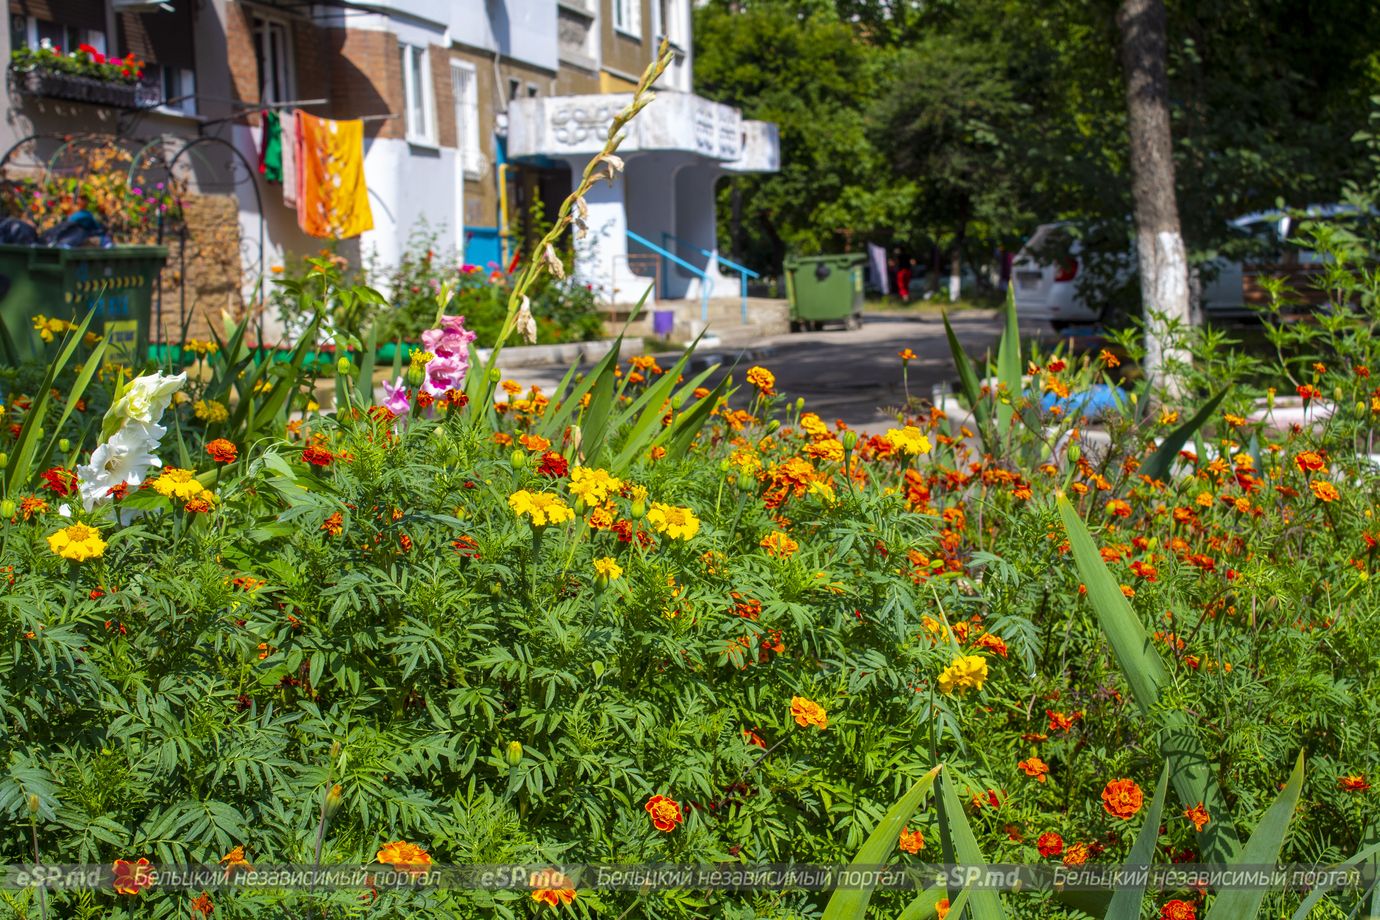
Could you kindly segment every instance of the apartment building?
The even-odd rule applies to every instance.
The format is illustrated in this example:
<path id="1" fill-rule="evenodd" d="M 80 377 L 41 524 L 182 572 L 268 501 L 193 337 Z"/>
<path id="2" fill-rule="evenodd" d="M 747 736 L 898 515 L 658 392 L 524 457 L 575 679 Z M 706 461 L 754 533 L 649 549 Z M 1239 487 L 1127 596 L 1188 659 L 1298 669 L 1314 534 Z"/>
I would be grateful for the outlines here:
<path id="1" fill-rule="evenodd" d="M 694 96 L 690 0 L 326 0 L 8 0 L 12 27 L 0 32 L 9 49 L 86 46 L 109 57 L 135 53 L 145 62 L 144 83 L 130 100 L 91 99 L 36 83 L 11 69 L 0 144 L 58 149 L 72 137 L 106 135 L 149 159 L 155 153 L 190 185 L 202 226 L 190 228 L 204 258 L 219 259 L 223 275 L 232 251 L 251 275 L 323 245 L 302 233 L 280 190 L 253 174 L 263 134 L 263 110 L 298 110 L 333 119 L 364 118 L 364 168 L 374 228 L 341 245 L 343 254 L 391 265 L 402 255 L 412 234 L 425 227 L 470 263 L 505 265 L 522 254 L 521 234 L 511 232 L 538 201 L 553 209 L 568 192 L 664 36 L 677 53 L 653 105 L 638 117 L 622 150 L 628 165 L 623 180 L 590 196 L 590 239 L 579 248 L 578 272 L 610 305 L 634 301 L 651 284 L 655 301 L 737 295 L 744 276 L 717 252 L 713 185 L 732 171 L 775 170 L 779 155 L 774 126 L 744 121 L 736 110 Z M 199 273 L 184 266 L 182 284 Z"/>

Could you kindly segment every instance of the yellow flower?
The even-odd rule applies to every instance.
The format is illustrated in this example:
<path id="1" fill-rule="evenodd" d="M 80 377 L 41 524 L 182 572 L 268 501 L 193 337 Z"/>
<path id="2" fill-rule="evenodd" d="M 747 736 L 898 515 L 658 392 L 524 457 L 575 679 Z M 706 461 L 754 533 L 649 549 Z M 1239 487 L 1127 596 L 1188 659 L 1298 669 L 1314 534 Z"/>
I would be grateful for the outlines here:
<path id="1" fill-rule="evenodd" d="M 584 501 L 586 505 L 591 507 L 601 505 L 610 494 L 619 492 L 623 485 L 621 480 L 614 477 L 605 470 L 577 466 L 572 470 L 569 487 L 571 493 Z"/>
<path id="2" fill-rule="evenodd" d="M 763 538 L 759 545 L 766 550 L 768 554 L 781 558 L 786 558 L 794 554 L 799 548 L 798 543 L 782 531 L 773 531 Z"/>
<path id="3" fill-rule="evenodd" d="M 510 495 L 508 501 L 510 507 L 518 517 L 526 516 L 530 518 L 532 526 L 537 527 L 561 523 L 573 519 L 575 513 L 558 496 L 543 492 L 534 493 L 527 490 L 521 490 Z"/>
<path id="4" fill-rule="evenodd" d="M 42 314 L 37 314 L 32 319 L 34 331 L 38 332 L 42 340 L 46 343 L 52 343 L 56 334 L 60 334 L 68 330 L 77 328 L 75 324 L 59 318 L 49 318 Z"/>
<path id="5" fill-rule="evenodd" d="M 48 536 L 47 539 L 52 552 L 66 559 L 77 562 L 81 562 L 102 556 L 107 545 L 96 529 L 84 524 L 73 524 Z"/>
<path id="6" fill-rule="evenodd" d="M 603 557 L 594 560 L 593 566 L 598 576 L 607 581 L 611 581 L 616 580 L 622 577 L 623 570 L 613 557 Z"/>
<path id="7" fill-rule="evenodd" d="M 967 656 L 959 655 L 939 676 L 939 687 L 942 693 L 952 695 L 956 690 L 961 696 L 971 689 L 981 690 L 988 675 L 987 660 L 981 656 Z"/>
<path id="8" fill-rule="evenodd" d="M 691 508 L 671 506 L 661 503 L 653 503 L 647 517 L 658 533 L 663 533 L 674 539 L 688 540 L 696 534 L 700 526 L 700 521 Z"/>
<path id="9" fill-rule="evenodd" d="M 827 712 L 823 707 L 807 698 L 797 696 L 792 698 L 791 705 L 791 714 L 799 726 L 804 727 L 814 726 L 823 731 L 827 727 L 828 721 Z"/>
<path id="10" fill-rule="evenodd" d="M 193 410 L 196 417 L 210 424 L 222 423 L 228 420 L 228 411 L 225 405 L 215 400 L 198 400 L 194 403 Z"/>
<path id="11" fill-rule="evenodd" d="M 900 429 L 891 429 L 886 432 L 885 437 L 894 450 L 900 453 L 914 455 L 928 453 L 931 449 L 931 445 L 926 435 L 914 426 L 907 426 Z"/>
<path id="12" fill-rule="evenodd" d="M 775 376 L 768 370 L 759 366 L 754 366 L 746 373 L 747 382 L 760 390 L 763 395 L 769 396 L 774 394 Z"/>
<path id="13" fill-rule="evenodd" d="M 169 467 L 164 469 L 153 483 L 153 488 L 160 494 L 168 497 L 180 499 L 185 502 L 198 496 L 206 490 L 195 478 L 192 470 Z"/>
<path id="14" fill-rule="evenodd" d="M 832 505 L 838 501 L 832 484 L 826 481 L 818 480 L 811 480 L 809 484 L 809 493 L 819 496 L 824 503 Z"/>

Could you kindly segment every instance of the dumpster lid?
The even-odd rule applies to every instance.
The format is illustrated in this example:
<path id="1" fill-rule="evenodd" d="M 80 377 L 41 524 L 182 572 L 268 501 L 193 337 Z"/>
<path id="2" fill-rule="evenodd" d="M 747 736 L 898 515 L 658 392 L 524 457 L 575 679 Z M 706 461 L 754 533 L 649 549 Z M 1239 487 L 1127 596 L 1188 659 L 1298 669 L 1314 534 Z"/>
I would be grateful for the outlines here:
<path id="1" fill-rule="evenodd" d="M 783 267 L 788 268 L 798 267 L 802 265 L 815 265 L 823 262 L 833 268 L 847 268 L 864 264 L 867 258 L 866 253 L 839 253 L 810 256 L 788 255 L 783 261 Z"/>

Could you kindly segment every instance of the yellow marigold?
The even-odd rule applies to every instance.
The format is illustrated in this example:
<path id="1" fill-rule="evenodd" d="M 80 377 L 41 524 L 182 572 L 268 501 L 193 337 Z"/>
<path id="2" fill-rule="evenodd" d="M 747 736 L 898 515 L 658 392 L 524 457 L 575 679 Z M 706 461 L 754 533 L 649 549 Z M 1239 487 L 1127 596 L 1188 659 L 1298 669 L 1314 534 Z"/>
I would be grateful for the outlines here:
<path id="1" fill-rule="evenodd" d="M 540 527 L 549 524 L 556 524 L 573 519 L 574 513 L 559 496 L 541 492 L 534 493 L 527 490 L 521 490 L 510 495 L 507 502 L 517 517 L 529 516 L 532 526 Z"/>
<path id="2" fill-rule="evenodd" d="M 833 436 L 830 429 L 816 413 L 806 412 L 800 417 L 799 424 L 800 429 L 805 432 L 813 438 L 820 439 Z"/>
<path id="3" fill-rule="evenodd" d="M 981 690 L 988 675 L 988 666 L 985 658 L 981 656 L 965 656 L 959 655 L 939 676 L 939 687 L 942 693 L 951 695 L 957 691 L 961 696 L 971 689 Z"/>
<path id="4" fill-rule="evenodd" d="M 623 574 L 623 569 L 613 557 L 602 557 L 593 560 L 593 566 L 598 576 L 607 581 L 612 581 L 621 578 Z"/>
<path id="5" fill-rule="evenodd" d="M 609 495 L 621 491 L 623 482 L 603 469 L 577 466 L 571 472 L 569 487 L 571 493 L 585 502 L 587 506 L 601 505 Z"/>
<path id="6" fill-rule="evenodd" d="M 763 395 L 770 395 L 774 394 L 775 376 L 768 370 L 759 366 L 749 369 L 746 375 L 747 382 L 761 391 Z"/>
<path id="7" fill-rule="evenodd" d="M 762 468 L 762 463 L 756 451 L 749 447 L 741 447 L 734 450 L 729 459 L 732 464 L 744 475 L 752 475 Z"/>
<path id="8" fill-rule="evenodd" d="M 674 539 L 689 540 L 699 531 L 700 521 L 691 508 L 672 506 L 661 503 L 653 503 L 647 514 L 647 518 L 659 534 L 663 533 Z"/>
<path id="9" fill-rule="evenodd" d="M 47 539 L 52 552 L 66 559 L 77 562 L 81 562 L 102 556 L 107 544 L 101 539 L 99 531 L 87 525 L 78 523 L 71 525 L 48 536 Z"/>
<path id="10" fill-rule="evenodd" d="M 517 381 L 509 379 L 502 381 L 501 386 L 506 393 L 511 396 L 515 396 L 522 392 L 523 388 Z"/>
<path id="11" fill-rule="evenodd" d="M 196 417 L 210 424 L 222 423 L 228 420 L 228 411 L 225 405 L 215 400 L 198 400 L 194 403 L 193 410 Z"/>
<path id="12" fill-rule="evenodd" d="M 822 730 L 827 729 L 828 719 L 826 710 L 817 703 L 807 698 L 796 696 L 791 699 L 791 715 L 799 726 L 804 727 L 814 726 Z"/>
<path id="13" fill-rule="evenodd" d="M 761 540 L 759 545 L 771 555 L 781 558 L 787 558 L 795 553 L 799 547 L 797 542 L 781 531 L 773 531 Z"/>
<path id="14" fill-rule="evenodd" d="M 843 444 L 838 439 L 831 437 L 821 438 L 803 448 L 806 455 L 816 459 L 832 462 L 841 462 L 844 454 Z"/>
<path id="15" fill-rule="evenodd" d="M 905 426 L 904 428 L 887 430 L 884 437 L 893 449 L 900 453 L 912 455 L 925 454 L 931 450 L 931 445 L 927 436 L 914 426 Z"/>
<path id="16" fill-rule="evenodd" d="M 204 491 L 204 487 L 195 479 L 195 475 L 192 470 L 169 467 L 164 469 L 153 483 L 153 487 L 159 494 L 184 501 L 197 497 Z"/>
<path id="17" fill-rule="evenodd" d="M 1341 497 L 1338 489 L 1330 482 L 1323 480 L 1314 480 L 1310 482 L 1310 489 L 1312 493 L 1318 500 L 1329 503 L 1337 500 Z"/>
<path id="18" fill-rule="evenodd" d="M 376 861 L 381 864 L 393 866 L 397 869 L 413 873 L 425 873 L 431 865 L 431 859 L 428 853 L 419 846 L 403 841 L 397 841 L 384 844 L 376 854 Z"/>

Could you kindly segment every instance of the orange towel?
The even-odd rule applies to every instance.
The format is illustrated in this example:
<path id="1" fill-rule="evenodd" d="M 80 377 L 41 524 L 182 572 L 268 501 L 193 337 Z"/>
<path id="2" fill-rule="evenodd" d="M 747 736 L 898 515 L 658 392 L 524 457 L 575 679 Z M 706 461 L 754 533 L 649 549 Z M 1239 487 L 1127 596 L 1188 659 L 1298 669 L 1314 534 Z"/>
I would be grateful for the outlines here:
<path id="1" fill-rule="evenodd" d="M 297 201 L 299 225 L 304 232 L 315 237 L 342 239 L 356 236 L 374 226 L 364 177 L 363 124 L 360 120 L 338 121 L 320 118 L 298 111 L 299 156 L 297 165 L 301 193 Z"/>

